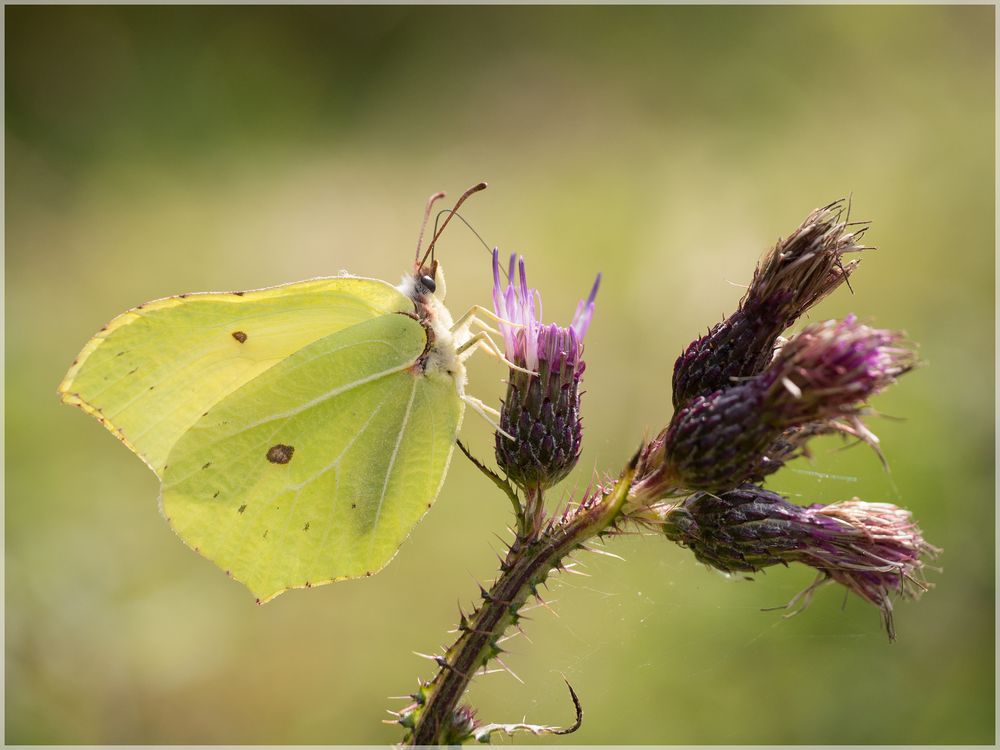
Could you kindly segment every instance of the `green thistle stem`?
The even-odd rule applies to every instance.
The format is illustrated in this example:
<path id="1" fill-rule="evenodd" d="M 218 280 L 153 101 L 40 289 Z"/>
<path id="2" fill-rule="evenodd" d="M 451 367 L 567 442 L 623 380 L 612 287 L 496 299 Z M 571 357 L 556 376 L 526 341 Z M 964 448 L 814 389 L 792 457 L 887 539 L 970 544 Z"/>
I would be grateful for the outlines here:
<path id="1" fill-rule="evenodd" d="M 471 617 L 461 619 L 459 637 L 440 660 L 441 668 L 431 682 L 421 687 L 416 702 L 402 712 L 401 724 L 411 727 L 403 741 L 403 745 L 434 745 L 442 742 L 458 703 L 475 673 L 500 654 L 497 643 L 509 627 L 518 623 L 520 609 L 565 557 L 582 546 L 586 541 L 606 531 L 618 519 L 628 495 L 637 462 L 635 457 L 609 491 L 597 494 L 559 519 L 552 519 L 542 528 L 541 521 L 542 492 L 530 493 L 527 502 L 532 508 L 532 515 L 526 512 L 530 535 L 516 538 L 500 568 L 500 574 L 483 598 L 483 602 Z M 533 516 L 540 520 L 536 525 Z"/>

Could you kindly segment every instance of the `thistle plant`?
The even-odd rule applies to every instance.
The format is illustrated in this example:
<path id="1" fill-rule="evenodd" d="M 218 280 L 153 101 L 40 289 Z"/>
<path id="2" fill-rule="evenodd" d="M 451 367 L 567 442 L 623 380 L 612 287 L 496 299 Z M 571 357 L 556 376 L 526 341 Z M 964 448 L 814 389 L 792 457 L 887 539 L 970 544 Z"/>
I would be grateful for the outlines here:
<path id="1" fill-rule="evenodd" d="M 812 212 L 798 229 L 767 252 L 735 312 L 688 346 L 677 360 L 672 379 L 674 415 L 652 440 L 640 446 L 621 472 L 597 480 L 573 502 L 548 511 L 543 496 L 577 464 L 583 436 L 579 391 L 584 370 L 583 339 L 593 319 L 600 276 L 567 327 L 541 322 L 541 296 L 528 285 L 523 258 L 509 257 L 504 284 L 498 251 L 493 252 L 493 300 L 510 368 L 495 437 L 496 471 L 459 444 L 466 456 L 511 502 L 515 515 L 514 533 L 493 584 L 481 587 L 479 604 L 472 612 L 459 612 L 456 641 L 443 653 L 430 656 L 438 668 L 433 677 L 422 681 L 394 720 L 406 729 L 404 744 L 487 742 L 497 733 L 565 734 L 577 730 L 583 718 L 580 700 L 570 686 L 577 719 L 569 728 L 527 724 L 483 724 L 461 699 L 475 674 L 505 667 L 501 642 L 509 630 L 523 627 L 522 609 L 548 577 L 572 566 L 572 555 L 601 551 L 593 544 L 638 528 L 689 549 L 701 563 L 727 573 L 751 574 L 775 564 L 803 563 L 817 570 L 816 581 L 788 604 L 789 614 L 802 611 L 822 584 L 837 583 L 877 608 L 890 641 L 895 638 L 892 597 L 916 598 L 929 587 L 924 577 L 925 560 L 937 554 L 907 511 L 890 504 L 851 498 L 839 503 L 801 506 L 762 486 L 766 478 L 808 450 L 813 437 L 830 434 L 847 435 L 878 449 L 878 439 L 865 423 L 870 400 L 918 364 L 914 349 L 902 333 L 869 327 L 853 316 L 811 324 L 787 336 L 788 329 L 820 300 L 847 282 L 860 263 L 844 257 L 867 249 L 859 242 L 868 224 L 847 222 L 842 200 Z"/>
<path id="2" fill-rule="evenodd" d="M 520 368 L 510 370 L 506 395 L 502 403 L 500 426 L 495 438 L 497 463 L 511 481 L 521 487 L 535 491 L 547 489 L 566 477 L 575 465 L 580 453 L 582 438 L 579 386 L 585 367 L 582 357 L 583 339 L 593 314 L 594 303 L 600 280 L 598 275 L 587 301 L 581 301 L 570 325 L 564 328 L 555 324 L 542 325 L 536 316 L 535 301 L 540 298 L 537 291 L 527 286 L 524 259 L 510 255 L 507 288 L 501 284 L 498 251 L 493 252 L 493 297 L 504 340 L 506 358 Z M 516 259 L 518 269 L 517 284 L 514 276 Z"/>

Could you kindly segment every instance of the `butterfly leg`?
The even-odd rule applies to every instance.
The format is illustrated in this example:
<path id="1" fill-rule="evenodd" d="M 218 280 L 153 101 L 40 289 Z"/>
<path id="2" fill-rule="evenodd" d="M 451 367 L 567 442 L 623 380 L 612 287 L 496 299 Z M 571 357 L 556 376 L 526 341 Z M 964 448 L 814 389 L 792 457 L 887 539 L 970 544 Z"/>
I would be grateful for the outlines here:
<path id="1" fill-rule="evenodd" d="M 487 308 L 479 305 L 474 305 L 465 312 L 452 326 L 451 331 L 454 332 L 466 325 L 471 325 L 475 323 L 487 330 L 500 336 L 500 332 L 487 326 L 481 318 L 487 318 L 497 323 L 501 323 L 516 328 L 524 328 L 524 324 L 513 323 L 500 317 L 495 313 Z"/>
<path id="2" fill-rule="evenodd" d="M 516 439 L 511 435 L 502 429 L 496 421 L 500 417 L 500 413 L 477 398 L 469 395 L 462 395 L 463 400 L 478 414 L 500 434 L 511 440 Z"/>
<path id="3" fill-rule="evenodd" d="M 475 334 L 467 341 L 457 348 L 456 353 L 462 361 L 469 358 L 477 349 L 482 349 L 498 359 L 504 362 L 512 369 L 531 375 L 537 375 L 537 373 L 519 366 L 507 359 L 502 351 L 494 340 L 485 332 L 482 331 Z"/>

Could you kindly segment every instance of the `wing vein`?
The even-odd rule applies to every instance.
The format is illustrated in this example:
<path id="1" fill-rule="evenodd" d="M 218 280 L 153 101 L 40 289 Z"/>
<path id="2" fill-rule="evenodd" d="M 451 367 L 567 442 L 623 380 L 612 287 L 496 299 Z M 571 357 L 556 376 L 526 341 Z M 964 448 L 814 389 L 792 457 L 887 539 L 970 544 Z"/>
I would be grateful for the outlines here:
<path id="1" fill-rule="evenodd" d="M 369 553 L 375 537 L 389 483 L 392 475 L 399 449 L 408 425 L 419 380 L 415 378 L 401 426 L 391 455 L 372 527 L 372 537 L 369 547 Z"/>
<path id="2" fill-rule="evenodd" d="M 283 419 L 289 419 L 325 401 L 371 382 L 403 370 L 410 366 L 413 362 L 405 362 L 396 366 L 339 386 L 289 410 L 269 416 L 248 424 L 233 432 L 228 433 L 205 445 L 206 450 L 219 443 L 263 425 Z M 190 475 L 171 481 L 170 486 L 175 485 L 187 479 Z M 381 341 L 368 341 L 363 343 L 388 343 Z M 334 350 L 339 352 L 356 344 Z M 197 423 L 191 429 L 197 429 Z"/>
<path id="3" fill-rule="evenodd" d="M 329 465 L 296 488 L 299 492 L 303 486 L 317 480 L 331 469 L 335 470 L 335 484 L 333 498 L 329 505 L 329 510 L 327 514 L 323 536 L 315 553 L 306 570 L 311 570 L 325 549 L 332 529 L 334 515 L 339 498 L 340 482 L 340 467 L 343 459 L 347 453 L 362 436 L 385 404 L 384 400 L 375 410 L 357 433 Z"/>
<path id="4" fill-rule="evenodd" d="M 233 435 L 239 434 L 276 420 L 290 418 L 295 416 L 323 402 L 336 397 L 346 392 L 397 372 L 403 371 L 412 365 L 412 361 L 404 363 L 356 380 L 350 383 L 344 384 L 313 398 L 298 406 L 280 413 L 273 414 L 243 427 Z"/>

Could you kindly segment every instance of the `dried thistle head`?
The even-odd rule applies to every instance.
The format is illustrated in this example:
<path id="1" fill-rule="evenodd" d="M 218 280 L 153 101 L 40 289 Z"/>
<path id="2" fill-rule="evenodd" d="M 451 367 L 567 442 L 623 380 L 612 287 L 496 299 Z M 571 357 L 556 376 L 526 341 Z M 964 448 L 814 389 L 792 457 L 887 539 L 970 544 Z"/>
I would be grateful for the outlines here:
<path id="1" fill-rule="evenodd" d="M 830 505 L 799 506 L 758 486 L 748 484 L 718 495 L 698 493 L 661 511 L 661 527 L 667 538 L 690 549 L 699 561 L 725 572 L 754 572 L 776 564 L 803 563 L 816 569 L 822 575 L 818 583 L 835 581 L 879 608 L 889 639 L 895 638 L 892 616 L 892 594 L 915 600 L 929 587 L 923 577 L 924 560 L 940 551 L 928 544 L 908 511 L 887 503 L 870 503 L 855 499 Z M 813 586 L 803 594 L 812 594 Z"/>
<path id="2" fill-rule="evenodd" d="M 844 219 L 845 200 L 839 200 L 812 212 L 798 229 L 785 239 L 780 239 L 757 266 L 750 286 L 740 305 L 741 309 L 763 307 L 771 310 L 790 324 L 847 280 L 859 263 L 859 258 L 844 263 L 844 255 L 858 252 L 866 248 L 859 242 L 868 228 L 868 222 L 849 223 L 849 219 Z"/>
<path id="3" fill-rule="evenodd" d="M 844 217 L 845 202 L 840 200 L 812 212 L 798 229 L 785 239 L 780 239 L 758 264 L 751 283 L 736 312 L 691 343 L 676 361 L 673 376 L 673 404 L 677 409 L 696 397 L 733 386 L 741 379 L 757 374 L 767 366 L 781 333 L 812 307 L 846 281 L 859 263 L 858 259 L 845 262 L 844 256 L 866 249 L 860 242 L 868 223 L 851 223 Z"/>

